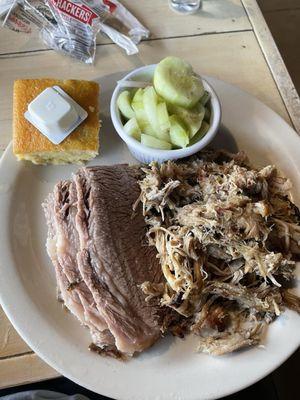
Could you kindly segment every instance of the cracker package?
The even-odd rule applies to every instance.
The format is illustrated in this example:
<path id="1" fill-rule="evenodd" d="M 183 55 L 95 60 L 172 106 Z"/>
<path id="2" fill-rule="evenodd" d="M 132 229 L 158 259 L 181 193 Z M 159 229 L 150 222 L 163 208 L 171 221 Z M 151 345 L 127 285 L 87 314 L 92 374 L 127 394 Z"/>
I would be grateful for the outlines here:
<path id="1" fill-rule="evenodd" d="M 73 57 L 88 64 L 93 62 L 96 49 L 96 37 L 98 32 L 102 32 L 118 45 L 124 49 L 129 56 L 138 52 L 137 44 L 144 38 L 149 37 L 149 31 L 120 3 L 116 0 L 0 0 L 0 17 L 4 26 L 15 31 L 30 34 L 38 30 L 42 41 L 50 48 L 62 53 Z"/>

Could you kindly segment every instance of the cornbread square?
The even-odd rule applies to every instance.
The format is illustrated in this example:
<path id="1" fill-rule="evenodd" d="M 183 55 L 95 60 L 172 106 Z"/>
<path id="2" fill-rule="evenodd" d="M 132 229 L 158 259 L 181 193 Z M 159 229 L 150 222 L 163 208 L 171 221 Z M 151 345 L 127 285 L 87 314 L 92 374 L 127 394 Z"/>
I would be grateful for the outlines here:
<path id="1" fill-rule="evenodd" d="M 98 154 L 99 146 L 99 131 L 100 127 L 99 116 L 99 86 L 96 82 L 80 80 L 35 79 L 22 79 L 14 81 L 13 104 L 13 152 L 19 160 L 29 160 L 36 164 L 45 164 L 50 163 L 55 164 L 78 163 L 92 159 Z M 23 116 L 27 110 L 28 104 L 47 88 L 57 85 L 62 89 L 78 103 L 81 107 L 87 111 L 88 116 L 62 143 L 55 145 L 50 141 Z"/>

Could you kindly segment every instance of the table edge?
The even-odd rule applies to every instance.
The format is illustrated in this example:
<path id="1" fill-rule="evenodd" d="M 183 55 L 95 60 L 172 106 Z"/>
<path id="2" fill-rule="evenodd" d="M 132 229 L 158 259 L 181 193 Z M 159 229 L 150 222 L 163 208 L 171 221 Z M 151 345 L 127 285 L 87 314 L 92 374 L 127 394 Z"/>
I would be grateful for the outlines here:
<path id="1" fill-rule="evenodd" d="M 263 54 L 270 69 L 272 75 L 290 118 L 296 131 L 300 134 L 300 99 L 290 75 L 284 62 L 277 46 L 256 0 L 241 0 L 247 15 L 253 28 L 253 30 Z"/>

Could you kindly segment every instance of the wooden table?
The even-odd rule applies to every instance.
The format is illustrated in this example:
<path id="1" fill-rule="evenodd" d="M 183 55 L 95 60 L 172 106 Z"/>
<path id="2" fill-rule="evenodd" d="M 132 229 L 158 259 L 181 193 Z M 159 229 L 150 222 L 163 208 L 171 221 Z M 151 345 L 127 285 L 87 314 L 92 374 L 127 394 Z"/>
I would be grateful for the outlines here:
<path id="1" fill-rule="evenodd" d="M 95 79 L 107 74 L 122 71 L 127 71 L 142 65 L 157 62 L 168 54 L 177 55 L 190 61 L 196 70 L 203 74 L 211 75 L 232 83 L 251 93 L 269 106 L 300 132 L 300 101 L 287 71 L 255 0 L 203 0 L 203 10 L 196 15 L 188 16 L 177 15 L 168 8 L 167 0 L 142 1 L 138 0 L 121 0 L 151 31 L 151 38 L 140 44 L 138 55 L 128 57 L 122 50 L 103 37 L 99 37 L 95 64 L 90 67 L 46 49 L 37 37 L 28 37 L 6 30 L 0 30 L 0 81 L 1 85 L 0 108 L 0 155 L 11 140 L 12 104 L 12 90 L 14 78 L 45 77 Z M 36 355 L 31 350 L 18 335 L 0 307 L 0 388 L 47 379 L 58 376 L 57 372 L 51 368 Z"/>

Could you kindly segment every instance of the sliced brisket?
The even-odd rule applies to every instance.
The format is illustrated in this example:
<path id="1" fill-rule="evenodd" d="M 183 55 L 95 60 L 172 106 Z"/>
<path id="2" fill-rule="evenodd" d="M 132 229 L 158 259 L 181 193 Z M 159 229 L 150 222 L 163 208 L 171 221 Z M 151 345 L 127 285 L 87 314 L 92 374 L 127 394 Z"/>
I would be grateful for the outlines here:
<path id="1" fill-rule="evenodd" d="M 145 281 L 158 282 L 161 278 L 161 269 L 154 249 L 146 245 L 145 239 L 146 227 L 141 210 L 133 214 L 132 207 L 139 195 L 139 187 L 137 183 L 137 168 L 121 165 L 107 167 L 85 168 L 76 175 L 75 180 L 77 191 L 77 210 L 76 227 L 80 237 L 81 251 L 78 255 L 78 266 L 85 282 L 92 293 L 100 314 L 102 315 L 115 339 L 116 347 L 124 353 L 133 353 L 144 349 L 154 343 L 160 335 L 160 325 L 158 308 L 145 302 L 145 297 L 139 285 Z"/>
<path id="2" fill-rule="evenodd" d="M 55 268 L 57 282 L 59 291 L 62 299 L 66 307 L 78 318 L 81 323 L 85 325 L 90 329 L 94 342 L 102 343 L 102 346 L 114 344 L 114 339 L 107 328 L 107 324 L 99 314 L 92 296 L 81 276 L 78 269 L 76 260 L 79 243 L 74 220 L 76 213 L 75 205 L 76 203 L 76 191 L 72 190 L 75 185 L 71 182 L 67 181 L 58 183 L 55 188 L 53 194 L 50 194 L 43 205 L 48 225 L 47 251 Z"/>
<path id="3" fill-rule="evenodd" d="M 48 252 L 55 268 L 58 286 L 64 303 L 79 320 L 90 329 L 93 342 L 92 348 L 107 349 L 108 354 L 123 354 L 130 355 L 137 351 L 141 351 L 150 346 L 161 336 L 161 310 L 159 306 L 147 303 L 140 286 L 144 281 L 159 282 L 163 279 L 155 248 L 147 246 L 145 239 L 146 228 L 141 208 L 134 213 L 132 207 L 139 196 L 140 190 L 137 181 L 140 176 L 140 168 L 123 165 L 116 166 L 83 168 L 74 176 L 73 181 L 60 182 L 54 189 L 54 193 L 49 195 L 44 204 L 44 208 L 49 228 L 47 244 Z"/>

